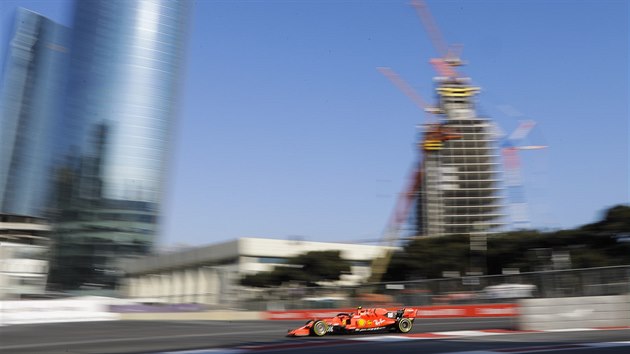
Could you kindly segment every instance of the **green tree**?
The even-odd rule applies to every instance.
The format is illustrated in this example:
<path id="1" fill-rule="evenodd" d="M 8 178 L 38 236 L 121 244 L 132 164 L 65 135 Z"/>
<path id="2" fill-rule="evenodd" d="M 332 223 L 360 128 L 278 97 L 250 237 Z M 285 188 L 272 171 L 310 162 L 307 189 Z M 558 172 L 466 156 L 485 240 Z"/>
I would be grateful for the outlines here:
<path id="1" fill-rule="evenodd" d="M 559 265 L 553 263 L 552 255 L 562 252 L 570 255 L 570 267 L 577 268 L 598 267 L 630 264 L 630 242 L 624 242 L 617 236 L 630 234 L 630 206 L 619 205 L 609 209 L 604 213 L 601 221 L 574 229 L 549 232 L 542 232 L 535 230 L 524 230 L 488 236 L 487 251 L 483 254 L 471 253 L 469 236 L 461 235 L 415 239 L 406 245 L 403 250 L 393 255 L 386 273 L 383 277 L 383 281 L 409 280 L 427 278 L 441 278 L 444 271 L 457 271 L 463 274 L 483 257 L 486 267 L 486 274 L 501 274 L 504 268 L 516 268 L 523 272 L 535 271 L 543 269 L 550 269 Z"/>
<path id="2" fill-rule="evenodd" d="M 241 280 L 242 285 L 254 287 L 269 287 L 278 286 L 290 282 L 303 282 L 310 286 L 316 286 L 318 282 L 339 280 L 341 275 L 350 271 L 350 263 L 342 258 L 339 251 L 332 250 L 330 251 L 314 251 L 294 257 L 290 258 L 285 266 L 276 266 L 272 271 L 253 274 L 245 276 Z"/>
<path id="3" fill-rule="evenodd" d="M 605 211 L 603 219 L 599 222 L 583 226 L 582 230 L 606 233 L 607 232 L 611 232 L 615 233 L 620 232 L 630 232 L 630 206 L 624 205 L 617 205 Z"/>

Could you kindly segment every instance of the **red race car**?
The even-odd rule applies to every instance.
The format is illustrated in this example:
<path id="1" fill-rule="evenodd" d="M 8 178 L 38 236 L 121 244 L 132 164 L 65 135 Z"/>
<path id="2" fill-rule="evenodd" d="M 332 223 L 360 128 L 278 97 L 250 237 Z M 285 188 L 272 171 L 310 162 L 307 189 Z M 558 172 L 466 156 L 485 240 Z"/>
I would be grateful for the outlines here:
<path id="1" fill-rule="evenodd" d="M 410 308 L 403 308 L 393 312 L 383 308 L 377 308 L 363 309 L 359 307 L 356 312 L 350 313 L 341 313 L 336 316 L 331 318 L 315 319 L 310 320 L 303 326 L 289 331 L 287 336 L 306 336 L 311 335 L 318 336 L 322 336 L 328 333 L 352 333 L 383 330 L 387 329 L 392 332 L 407 333 L 412 329 L 414 320 L 416 316 L 416 309 Z"/>

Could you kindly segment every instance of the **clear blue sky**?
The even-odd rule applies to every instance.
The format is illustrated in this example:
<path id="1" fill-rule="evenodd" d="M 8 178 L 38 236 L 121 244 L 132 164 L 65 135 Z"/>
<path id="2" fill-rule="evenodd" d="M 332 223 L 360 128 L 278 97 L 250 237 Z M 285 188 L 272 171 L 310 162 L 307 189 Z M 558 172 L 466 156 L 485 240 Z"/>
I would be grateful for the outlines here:
<path id="1" fill-rule="evenodd" d="M 187 65 L 164 217 L 162 244 L 207 244 L 245 236 L 280 238 L 296 236 L 319 241 L 350 241 L 379 239 L 416 156 L 416 126 L 425 119 L 417 107 L 374 68 L 381 66 L 392 67 L 428 99 L 432 97 L 432 70 L 427 60 L 436 55 L 416 13 L 407 0 L 395 1 L 208 1 L 196 1 L 187 54 Z M 527 142 L 551 146 L 546 150 L 526 151 L 521 155 L 532 224 L 538 228 L 568 228 L 596 221 L 607 207 L 629 203 L 629 118 L 628 99 L 629 9 L 627 1 L 428 1 L 428 6 L 448 42 L 464 44 L 465 71 L 482 90 L 479 99 L 480 111 L 494 119 L 509 134 L 521 119 L 533 119 L 539 123 Z M 9 29 L 10 12 L 16 3 L 68 24 L 68 1 L 2 1 L 2 31 Z M 1 49 L 7 48 L 5 32 Z"/>

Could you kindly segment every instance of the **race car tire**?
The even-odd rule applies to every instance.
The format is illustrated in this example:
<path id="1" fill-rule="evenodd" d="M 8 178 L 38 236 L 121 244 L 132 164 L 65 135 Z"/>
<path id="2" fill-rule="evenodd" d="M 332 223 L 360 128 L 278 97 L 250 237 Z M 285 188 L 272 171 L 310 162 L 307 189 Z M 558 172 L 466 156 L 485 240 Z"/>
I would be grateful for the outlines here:
<path id="1" fill-rule="evenodd" d="M 318 336 L 322 336 L 326 334 L 328 330 L 328 326 L 325 321 L 320 320 L 316 320 L 313 324 L 311 328 L 311 331 L 313 335 Z"/>
<path id="2" fill-rule="evenodd" d="M 401 318 L 397 323 L 397 330 L 401 333 L 407 333 L 412 330 L 413 324 L 413 323 L 411 319 L 407 318 Z"/>

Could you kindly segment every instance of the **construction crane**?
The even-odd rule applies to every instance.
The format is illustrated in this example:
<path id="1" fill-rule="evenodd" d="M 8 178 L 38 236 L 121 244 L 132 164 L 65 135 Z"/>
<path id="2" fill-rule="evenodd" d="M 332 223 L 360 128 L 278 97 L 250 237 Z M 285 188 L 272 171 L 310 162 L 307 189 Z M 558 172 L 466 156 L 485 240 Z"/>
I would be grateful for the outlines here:
<path id="1" fill-rule="evenodd" d="M 413 202 L 417 200 L 422 184 L 429 191 L 427 195 L 433 195 L 432 199 L 427 198 L 428 207 L 423 206 L 423 235 L 439 235 L 448 233 L 445 227 L 441 191 L 455 192 L 460 188 L 478 188 L 476 187 L 459 187 L 459 184 L 442 184 L 441 168 L 443 163 L 441 149 L 448 148 L 447 141 L 461 138 L 459 131 L 464 135 L 471 132 L 461 129 L 474 128 L 474 134 L 483 134 L 484 123 L 476 119 L 472 98 L 480 89 L 469 84 L 469 80 L 458 68 L 464 64 L 460 57 L 462 46 L 447 46 L 424 1 L 420 0 L 412 0 L 412 5 L 420 18 L 438 55 L 429 61 L 438 75 L 435 79 L 438 103 L 434 106 L 429 105 L 415 90 L 390 68 L 377 69 L 425 112 L 426 120 L 424 133 L 418 145 L 421 158 L 416 162 L 406 188 L 399 196 L 393 213 L 385 230 L 383 241 L 387 247 L 383 256 L 373 261 L 370 282 L 379 282 L 386 271 L 393 252 L 393 247 L 400 239 L 402 226 L 408 219 Z M 524 199 L 520 198 L 522 186 L 519 170 L 520 164 L 516 150 L 544 148 L 546 146 L 522 146 L 517 143 L 524 138 L 535 125 L 531 120 L 523 123 L 500 145 L 506 170 L 506 188 L 511 195 L 512 209 L 523 209 L 525 212 L 515 212 L 514 220 L 518 222 L 527 214 Z M 485 221 L 484 217 L 496 217 L 491 211 L 501 205 L 488 204 L 482 206 L 490 211 L 486 214 L 481 213 L 472 215 Z M 460 180 L 462 184 L 487 182 L 492 183 L 492 177 L 475 177 L 479 180 L 468 181 L 465 177 Z M 470 154 L 475 161 L 481 158 L 492 158 L 479 152 L 474 152 Z M 488 222 L 473 227 L 489 228 L 501 224 Z M 459 126 L 470 117 L 471 125 Z M 481 140 L 465 140 L 476 144 L 481 144 Z M 489 149 L 481 146 L 480 150 Z M 462 209 L 468 204 L 461 204 Z"/>
<path id="2" fill-rule="evenodd" d="M 520 141 L 524 139 L 535 125 L 534 121 L 529 120 L 522 122 L 513 133 L 502 142 L 501 149 L 505 170 L 505 183 L 511 210 L 509 210 L 514 228 L 529 227 L 527 204 L 524 197 L 523 184 L 520 171 L 520 160 L 518 156 L 518 150 L 531 150 L 547 148 L 543 145 L 519 146 Z M 412 0 L 411 4 L 415 9 L 430 39 L 433 47 L 440 57 L 429 60 L 443 82 L 451 80 L 456 81 L 463 77 L 455 68 L 464 64 L 461 58 L 461 52 L 462 46 L 456 45 L 447 45 L 425 2 L 421 0 Z M 453 97 L 464 97 L 473 94 L 474 87 L 437 87 L 438 94 Z"/>
<path id="3" fill-rule="evenodd" d="M 521 166 L 520 159 L 518 155 L 518 150 L 534 150 L 543 149 L 547 147 L 546 145 L 519 145 L 525 139 L 537 123 L 532 120 L 526 120 L 520 122 L 519 126 L 506 138 L 501 142 L 501 152 L 503 159 L 505 170 L 505 183 L 510 209 L 511 222 L 514 229 L 525 228 L 530 227 L 527 204 L 525 198 L 522 178 L 521 173 Z"/>
<path id="4" fill-rule="evenodd" d="M 419 157 L 412 171 L 407 187 L 398 197 L 394 210 L 386 227 L 383 240 L 386 247 L 384 255 L 373 260 L 371 275 L 368 282 L 379 282 L 386 271 L 391 259 L 393 246 L 398 242 L 403 224 L 407 221 L 412 205 L 417 199 L 420 188 L 423 181 L 423 158 L 430 154 L 437 154 L 443 148 L 445 141 L 462 138 L 461 136 L 452 131 L 442 122 L 439 116 L 445 113 L 442 108 L 429 105 L 411 86 L 390 68 L 384 67 L 376 68 L 416 104 L 425 114 L 424 134 L 418 145 L 422 158 Z M 442 82 L 451 81 L 456 81 L 461 76 L 454 68 L 464 64 L 459 57 L 460 47 L 446 46 L 442 36 L 424 2 L 419 0 L 413 0 L 411 4 L 416 10 L 439 56 L 440 57 L 429 60 Z M 444 96 L 472 95 L 476 89 L 468 86 L 462 87 L 438 87 L 438 94 Z M 432 163 L 439 161 L 439 157 L 431 159 Z"/>
<path id="5" fill-rule="evenodd" d="M 383 242 L 387 247 L 383 256 L 373 259 L 371 275 L 368 282 L 379 282 L 386 271 L 393 252 L 392 248 L 400 238 L 401 228 L 408 218 L 413 202 L 417 200 L 418 192 L 422 183 L 422 159 L 419 158 L 413 169 L 406 189 L 398 196 L 396 204 L 385 231 Z M 429 106 L 419 93 L 390 68 L 381 67 L 376 68 L 414 102 L 426 115 L 425 131 L 421 140 L 417 145 L 425 154 L 440 151 L 445 141 L 462 138 L 437 120 L 437 115 L 443 113 L 441 109 Z"/>
<path id="6" fill-rule="evenodd" d="M 379 282 L 386 271 L 393 254 L 393 247 L 400 239 L 402 228 L 409 216 L 413 203 L 417 200 L 423 177 L 423 163 L 421 157 L 415 164 L 410 175 L 409 181 L 406 187 L 398 196 L 393 212 L 387 225 L 385 231 L 383 238 L 383 243 L 386 247 L 383 255 L 374 259 L 371 266 L 371 275 L 368 282 Z M 418 145 L 420 150 L 423 150 L 425 154 L 436 152 L 441 149 L 445 141 L 462 138 L 461 136 L 454 133 L 441 124 L 436 123 L 434 124 L 428 124 L 429 129 L 424 133 L 424 137 Z"/>
<path id="7" fill-rule="evenodd" d="M 433 121 L 437 122 L 438 120 L 435 115 L 442 113 L 440 109 L 430 106 L 426 102 L 418 92 L 401 77 L 389 67 L 377 67 L 377 70 L 383 74 L 386 77 L 398 88 L 414 102 L 425 114 L 425 121 Z"/>
<path id="8" fill-rule="evenodd" d="M 371 265 L 371 273 L 368 282 L 373 283 L 380 282 L 384 273 L 386 272 L 394 251 L 393 248 L 399 239 L 402 226 L 407 220 L 411 206 L 416 198 L 422 179 L 422 168 L 421 161 L 413 167 L 406 189 L 398 195 L 396 203 L 385 230 L 383 238 L 383 242 L 385 246 L 384 253 L 379 257 L 374 258 Z"/>
<path id="9" fill-rule="evenodd" d="M 454 68 L 464 64 L 460 57 L 462 46 L 460 45 L 447 45 L 425 2 L 422 0 L 412 0 L 411 4 L 415 9 L 431 41 L 434 48 L 440 57 L 438 58 L 431 59 L 430 62 L 434 67 L 436 71 L 446 77 L 457 77 L 458 75 Z"/>

